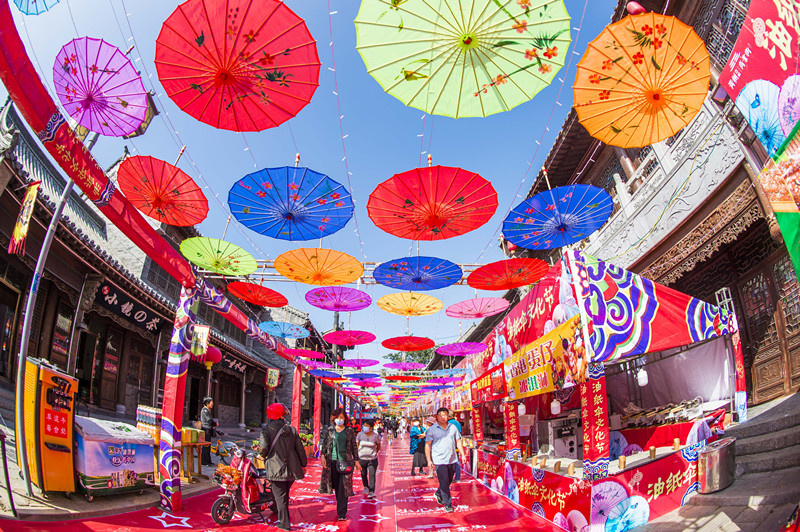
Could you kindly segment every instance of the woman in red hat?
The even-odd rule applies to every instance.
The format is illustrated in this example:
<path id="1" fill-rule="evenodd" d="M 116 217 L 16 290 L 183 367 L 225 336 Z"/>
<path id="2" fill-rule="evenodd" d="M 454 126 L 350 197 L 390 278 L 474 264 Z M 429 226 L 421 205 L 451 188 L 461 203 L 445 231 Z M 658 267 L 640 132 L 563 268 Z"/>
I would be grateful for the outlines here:
<path id="1" fill-rule="evenodd" d="M 305 477 L 304 469 L 307 465 L 307 459 L 305 451 L 296 429 L 287 423 L 285 416 L 289 414 L 289 410 L 283 405 L 279 403 L 275 403 L 268 406 L 267 410 L 268 424 L 261 432 L 259 452 L 265 460 L 266 478 L 270 481 L 277 508 L 278 528 L 282 530 L 290 530 L 290 523 L 288 507 L 290 489 L 295 480 L 299 480 Z"/>

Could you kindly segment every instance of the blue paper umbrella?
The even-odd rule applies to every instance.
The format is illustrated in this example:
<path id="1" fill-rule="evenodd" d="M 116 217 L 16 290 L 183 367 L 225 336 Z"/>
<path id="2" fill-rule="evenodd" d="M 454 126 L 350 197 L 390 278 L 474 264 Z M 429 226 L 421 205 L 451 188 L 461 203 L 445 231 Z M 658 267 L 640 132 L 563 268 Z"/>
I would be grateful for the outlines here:
<path id="1" fill-rule="evenodd" d="M 272 336 L 283 338 L 292 338 L 299 339 L 308 337 L 310 333 L 307 329 L 291 323 L 276 321 L 267 321 L 259 323 L 259 328 L 263 331 Z"/>
<path id="2" fill-rule="evenodd" d="M 374 373 L 353 373 L 344 375 L 347 378 L 351 380 L 360 380 L 376 378 L 380 377 L 380 374 Z"/>
<path id="3" fill-rule="evenodd" d="M 507 241 L 528 249 L 554 249 L 580 241 L 598 229 L 608 220 L 613 210 L 613 201 L 610 195 L 602 189 L 589 185 L 578 184 L 556 188 L 542 192 L 522 202 L 513 209 L 503 222 L 503 233 Z"/>
<path id="4" fill-rule="evenodd" d="M 319 369 L 321 370 L 311 370 L 307 372 L 314 376 L 322 378 L 339 378 L 342 376 L 338 373 L 329 371 Z"/>
<path id="5" fill-rule="evenodd" d="M 61 0 L 14 0 L 14 2 L 21 12 L 27 15 L 37 15 L 49 10 Z"/>
<path id="6" fill-rule="evenodd" d="M 228 202 L 232 213 L 238 221 L 255 232 L 281 240 L 300 241 L 317 239 L 334 233 L 344 227 L 353 215 L 354 208 L 351 196 L 345 187 L 327 176 L 304 167 L 280 167 L 264 169 L 246 176 L 235 183 L 229 191 Z"/>
<path id="7" fill-rule="evenodd" d="M 785 137 L 781 124 L 780 113 L 780 88 L 774 83 L 760 79 L 749 82 L 741 91 L 736 100 L 736 106 L 745 118 L 767 152 L 771 155 L 784 143 Z"/>
<path id="8" fill-rule="evenodd" d="M 439 289 L 452 285 L 460 281 L 462 277 L 462 271 L 459 266 L 447 260 L 431 257 L 421 257 L 406 257 L 386 262 L 377 266 L 373 272 L 373 278 L 380 284 L 401 290 L 420 291 Z"/>

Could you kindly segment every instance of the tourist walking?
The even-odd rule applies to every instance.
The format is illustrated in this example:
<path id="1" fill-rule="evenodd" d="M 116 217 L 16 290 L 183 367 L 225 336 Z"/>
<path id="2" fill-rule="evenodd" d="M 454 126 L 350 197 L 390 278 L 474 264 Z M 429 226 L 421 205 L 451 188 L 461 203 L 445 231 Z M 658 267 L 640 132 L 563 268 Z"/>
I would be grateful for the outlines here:
<path id="1" fill-rule="evenodd" d="M 458 458 L 456 454 L 456 448 L 461 456 L 461 461 L 465 460 L 465 455 L 461 439 L 461 435 L 454 425 L 448 423 L 449 412 L 448 408 L 439 408 L 437 412 L 436 419 L 437 423 L 428 430 L 425 437 L 426 445 L 426 455 L 431 468 L 435 467 L 439 485 L 435 497 L 438 503 L 445 506 L 445 510 L 449 513 L 454 511 L 450 487 L 458 467 Z"/>
<path id="2" fill-rule="evenodd" d="M 203 406 L 200 417 L 201 427 L 205 435 L 205 441 L 212 442 L 212 438 L 223 433 L 216 430 L 217 424 L 212 415 L 211 409 L 212 411 L 214 404 L 213 398 L 209 397 L 205 397 L 203 400 Z M 201 459 L 201 464 L 204 466 L 212 466 L 213 464 L 211 457 L 210 445 L 202 446 Z"/>
<path id="3" fill-rule="evenodd" d="M 401 417 L 399 424 L 400 424 L 399 429 L 400 436 L 401 440 L 404 440 L 404 436 L 407 428 L 407 421 L 405 417 L 403 417 L 402 419 Z"/>
<path id="4" fill-rule="evenodd" d="M 281 403 L 274 403 L 267 408 L 268 423 L 261 433 L 259 444 L 259 453 L 265 460 L 266 477 L 270 482 L 273 496 L 275 500 L 279 530 L 291 530 L 289 510 L 289 493 L 294 481 L 305 478 L 304 469 L 307 465 L 307 457 L 298 433 L 296 429 L 287 423 L 286 417 L 289 412 Z"/>
<path id="5" fill-rule="evenodd" d="M 449 416 L 448 422 L 457 428 L 459 434 L 462 434 L 462 426 L 460 422 L 455 419 L 454 412 L 450 411 Z M 457 483 L 461 481 L 461 467 L 459 466 L 456 470 L 455 478 L 454 479 L 454 483 Z"/>
<path id="6" fill-rule="evenodd" d="M 412 468 L 411 475 L 414 476 L 416 475 L 415 469 L 419 469 L 420 475 L 425 474 L 424 468 L 427 467 L 427 462 L 425 454 L 425 446 L 424 441 L 425 435 L 425 431 L 418 418 L 413 418 L 410 433 L 410 453 L 412 456 Z"/>
<path id="7" fill-rule="evenodd" d="M 362 430 L 358 435 L 356 439 L 358 447 L 358 458 L 360 463 L 362 483 L 364 487 L 364 493 L 369 498 L 374 498 L 376 483 L 376 472 L 378 465 L 378 453 L 380 450 L 380 437 L 374 430 L 374 420 L 365 420 L 363 426 Z"/>
<path id="8" fill-rule="evenodd" d="M 430 457 L 426 455 L 425 459 L 428 469 L 427 478 L 433 479 L 435 475 L 435 468 L 434 464 L 430 461 Z M 425 419 L 425 434 L 433 426 L 436 424 L 436 420 L 433 416 L 429 416 L 429 417 Z M 423 443 L 421 446 L 424 455 L 425 452 L 425 445 Z"/>
<path id="9" fill-rule="evenodd" d="M 394 421 L 390 418 L 386 423 L 386 429 L 388 442 L 388 446 L 391 447 L 393 442 L 394 436 L 395 438 Z"/>
<path id="10" fill-rule="evenodd" d="M 338 408 L 331 413 L 335 424 L 330 426 L 324 435 L 320 451 L 322 470 L 319 492 L 323 494 L 335 493 L 337 506 L 337 519 L 343 522 L 346 518 L 348 498 L 353 495 L 353 474 L 354 468 L 361 468 L 360 464 L 356 461 L 357 453 L 356 436 L 352 428 L 348 427 L 348 417 L 344 409 Z"/>

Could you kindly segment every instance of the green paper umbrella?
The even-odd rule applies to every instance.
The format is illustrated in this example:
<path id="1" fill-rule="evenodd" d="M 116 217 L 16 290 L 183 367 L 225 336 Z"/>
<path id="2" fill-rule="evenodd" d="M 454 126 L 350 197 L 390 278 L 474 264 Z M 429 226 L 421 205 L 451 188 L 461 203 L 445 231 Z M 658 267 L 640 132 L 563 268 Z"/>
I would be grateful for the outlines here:
<path id="1" fill-rule="evenodd" d="M 204 237 L 194 237 L 184 240 L 180 245 L 180 251 L 192 263 L 202 268 L 224 275 L 249 275 L 257 269 L 257 264 L 253 256 L 238 246 L 222 240 Z"/>
<path id="2" fill-rule="evenodd" d="M 564 63 L 570 42 L 570 18 L 562 0 L 363 0 L 355 22 L 357 29 L 357 47 L 370 73 L 386 91 L 407 105 L 432 114 L 459 117 L 485 116 L 509 110 L 531 99 L 551 82 Z"/>

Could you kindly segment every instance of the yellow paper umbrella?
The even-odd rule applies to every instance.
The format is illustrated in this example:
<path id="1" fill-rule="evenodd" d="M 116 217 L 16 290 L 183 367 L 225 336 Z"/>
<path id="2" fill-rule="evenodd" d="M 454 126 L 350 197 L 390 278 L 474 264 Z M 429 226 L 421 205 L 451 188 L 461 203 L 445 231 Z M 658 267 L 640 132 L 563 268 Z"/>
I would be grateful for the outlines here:
<path id="1" fill-rule="evenodd" d="M 707 95 L 710 76 L 709 56 L 703 41 L 692 29 L 675 18 L 654 13 L 630 15 L 608 27 L 592 42 L 578 65 L 574 87 L 574 104 L 579 120 L 592 136 L 607 144 L 623 147 L 643 147 L 671 137 L 687 125 L 700 109 Z"/>
<path id="2" fill-rule="evenodd" d="M 406 316 L 420 316 L 433 314 L 443 309 L 443 305 L 442 301 L 435 297 L 425 294 L 410 292 L 403 292 L 385 295 L 377 300 L 377 305 L 385 311 L 395 314 Z"/>
<path id="3" fill-rule="evenodd" d="M 294 281 L 321 286 L 341 285 L 356 281 L 363 273 L 363 265 L 352 256 L 339 251 L 316 248 L 301 248 L 296 250 L 286 252 L 277 257 L 274 262 L 275 269 L 282 275 Z"/>

